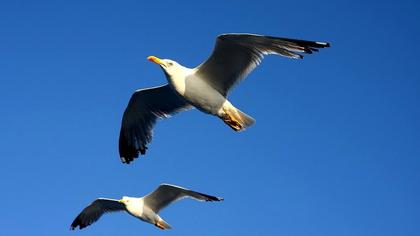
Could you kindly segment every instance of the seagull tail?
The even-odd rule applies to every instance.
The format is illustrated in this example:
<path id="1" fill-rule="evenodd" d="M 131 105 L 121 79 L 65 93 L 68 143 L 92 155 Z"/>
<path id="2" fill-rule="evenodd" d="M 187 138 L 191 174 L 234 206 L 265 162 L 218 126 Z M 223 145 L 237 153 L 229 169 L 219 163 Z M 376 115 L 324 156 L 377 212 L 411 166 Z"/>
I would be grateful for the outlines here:
<path id="1" fill-rule="evenodd" d="M 236 131 L 240 131 L 244 130 L 255 123 L 255 120 L 250 116 L 241 111 L 228 102 L 224 104 L 221 110 L 222 111 L 220 115 L 219 116 L 226 124 L 234 130 Z"/>
<path id="2" fill-rule="evenodd" d="M 254 124 L 255 123 L 255 119 L 254 119 L 250 116 L 246 114 L 238 109 L 235 110 L 237 110 L 240 121 L 241 124 L 243 128 L 241 129 L 245 129 L 250 126 Z"/>
<path id="3" fill-rule="evenodd" d="M 171 229 L 172 227 L 166 222 L 162 219 L 159 219 L 156 223 L 155 225 L 159 228 L 163 230 Z"/>

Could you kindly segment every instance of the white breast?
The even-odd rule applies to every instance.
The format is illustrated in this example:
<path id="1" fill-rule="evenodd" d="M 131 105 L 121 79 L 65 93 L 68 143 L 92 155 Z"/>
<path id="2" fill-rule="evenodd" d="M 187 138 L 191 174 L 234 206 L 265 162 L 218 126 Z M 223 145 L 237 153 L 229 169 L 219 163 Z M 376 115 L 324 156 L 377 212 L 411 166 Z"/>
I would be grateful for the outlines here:
<path id="1" fill-rule="evenodd" d="M 144 200 L 141 198 L 134 198 L 130 199 L 130 202 L 126 203 L 126 208 L 128 212 L 132 215 L 136 217 L 141 218 L 143 214 Z"/>
<path id="2" fill-rule="evenodd" d="M 226 100 L 226 98 L 222 95 L 204 80 L 199 77 L 195 76 L 195 69 L 191 69 L 183 67 L 177 71 L 169 76 L 168 79 L 169 84 L 171 85 L 178 94 L 185 98 L 187 102 L 194 106 L 198 109 L 206 113 L 216 115 Z"/>
<path id="3" fill-rule="evenodd" d="M 204 80 L 194 75 L 191 75 L 186 79 L 185 84 L 184 98 L 201 111 L 215 115 L 216 115 L 219 110 L 227 99 L 222 95 Z"/>

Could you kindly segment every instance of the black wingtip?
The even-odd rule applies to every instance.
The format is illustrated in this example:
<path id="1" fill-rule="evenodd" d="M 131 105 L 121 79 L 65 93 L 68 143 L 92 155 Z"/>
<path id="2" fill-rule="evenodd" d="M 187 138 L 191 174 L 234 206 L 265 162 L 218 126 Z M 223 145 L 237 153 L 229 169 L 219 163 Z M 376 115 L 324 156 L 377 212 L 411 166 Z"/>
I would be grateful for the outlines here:
<path id="1" fill-rule="evenodd" d="M 304 52 L 308 54 L 312 54 L 315 52 L 319 52 L 319 49 L 330 47 L 330 43 L 326 42 L 322 42 L 308 41 L 302 40 L 290 39 L 290 41 L 296 43 L 301 46 L 304 47 Z M 299 55 L 299 59 L 303 59 L 303 55 L 297 54 Z"/>
<path id="2" fill-rule="evenodd" d="M 328 42 L 316 42 L 316 43 L 318 46 L 318 48 L 323 48 L 330 47 L 330 43 Z"/>
<path id="3" fill-rule="evenodd" d="M 214 197 L 208 201 L 214 201 L 219 202 L 220 201 L 224 201 L 224 198 L 217 197 Z"/>
<path id="4" fill-rule="evenodd" d="M 78 227 L 81 231 L 81 229 L 85 228 L 91 224 L 92 223 L 87 223 L 87 224 L 82 222 L 81 218 L 81 214 L 79 214 L 74 220 L 71 225 L 70 228 L 70 230 L 76 230 Z"/>
<path id="5" fill-rule="evenodd" d="M 74 230 L 77 229 L 78 226 L 80 230 L 81 229 L 83 228 L 83 227 L 79 219 L 79 217 L 77 217 L 72 223 L 70 227 L 70 230 Z"/>
<path id="6" fill-rule="evenodd" d="M 137 156 L 126 157 L 122 156 L 121 155 L 120 159 L 123 164 L 130 164 L 133 160 L 134 162 L 134 159 L 138 158 L 138 154 Z"/>
<path id="7" fill-rule="evenodd" d="M 224 198 L 213 196 L 205 194 L 200 193 L 202 194 L 201 195 L 205 196 L 207 198 L 206 201 L 211 201 L 209 202 L 214 201 L 223 201 L 224 199 Z"/>
<path id="8" fill-rule="evenodd" d="M 84 225 L 80 223 L 76 224 L 78 225 L 73 225 L 73 223 L 70 227 L 70 231 L 71 229 L 72 231 L 77 229 L 78 227 L 79 229 L 80 230 L 87 227 L 89 225 Z"/>
<path id="9" fill-rule="evenodd" d="M 120 132 L 119 143 L 119 152 L 122 163 L 126 164 L 130 164 L 130 162 L 134 161 L 134 159 L 138 158 L 139 154 L 144 155 L 146 154 L 147 147 L 145 146 L 141 147 L 137 149 L 134 145 L 129 144 L 128 140 L 126 138 L 126 134 L 125 136 L 124 132 L 122 128 Z"/>
<path id="10" fill-rule="evenodd" d="M 75 230 L 76 229 L 78 225 L 77 221 L 77 217 L 72 223 L 70 227 L 70 230 Z"/>

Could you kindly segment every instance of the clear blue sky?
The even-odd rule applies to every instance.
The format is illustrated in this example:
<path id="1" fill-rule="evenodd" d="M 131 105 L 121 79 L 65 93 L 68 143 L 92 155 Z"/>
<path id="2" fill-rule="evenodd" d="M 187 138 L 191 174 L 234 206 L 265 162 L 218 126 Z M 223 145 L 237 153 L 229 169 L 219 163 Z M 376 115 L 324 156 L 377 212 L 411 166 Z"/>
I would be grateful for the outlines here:
<path id="1" fill-rule="evenodd" d="M 0 140 L 1 235 L 291 235 L 295 236 L 418 235 L 420 218 L 420 121 L 419 18 L 419 1 L 262 1 L 210 1 L 206 3 L 169 1 L 14 1 L 0 3 Z M 210 54 L 216 35 L 227 32 L 245 32 L 332 42 L 332 47 L 299 61 L 275 56 L 268 57 L 230 96 L 231 102 L 258 120 L 256 124 L 245 132 L 235 133 L 216 118 L 192 110 L 157 124 L 154 139 L 145 158 L 138 159 L 131 165 L 120 164 L 117 145 L 121 116 L 134 89 L 167 83 L 161 70 L 145 58 L 150 55 L 177 60 L 190 67 L 196 66 Z M 161 231 L 125 214 L 106 215 L 97 223 L 82 231 L 69 232 L 69 225 L 80 210 L 97 197 L 140 196 L 149 192 L 162 182 L 172 183 L 226 198 L 222 203 L 179 202 L 160 214 L 175 228 L 171 231 Z"/>

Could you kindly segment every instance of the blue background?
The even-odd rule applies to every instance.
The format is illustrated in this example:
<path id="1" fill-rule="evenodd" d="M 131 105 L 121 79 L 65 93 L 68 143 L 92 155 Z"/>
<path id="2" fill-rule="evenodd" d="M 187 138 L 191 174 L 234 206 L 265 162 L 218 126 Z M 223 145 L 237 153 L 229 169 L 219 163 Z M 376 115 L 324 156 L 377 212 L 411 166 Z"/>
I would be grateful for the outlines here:
<path id="1" fill-rule="evenodd" d="M 420 74 L 418 57 L 420 50 L 419 1 L 261 1 L 210 1 L 206 3 L 170 1 L 3 1 L 0 5 L 0 131 L 1 235 L 306 235 L 354 236 L 359 235 L 418 235 L 420 218 L 420 147 L 419 104 Z M 150 55 L 174 59 L 189 67 L 197 66 L 211 53 L 216 35 L 229 32 L 245 32 L 331 42 L 332 47 L 300 60 L 271 56 L 229 95 L 232 103 L 256 119 L 257 123 L 245 132 L 235 133 L 218 119 L 195 110 L 183 113 L 157 124 L 154 139 L 146 156 L 129 165 L 122 165 L 119 159 L 117 145 L 122 114 L 133 91 L 137 89 L 166 83 L 162 70 L 145 59 Z M 81 231 L 69 232 L 69 225 L 80 210 L 97 197 L 143 196 L 164 181 L 226 198 L 223 203 L 202 203 L 186 200 L 173 205 L 160 214 L 175 228 L 170 231 L 161 231 L 126 214 L 107 215 L 90 227 Z"/>

